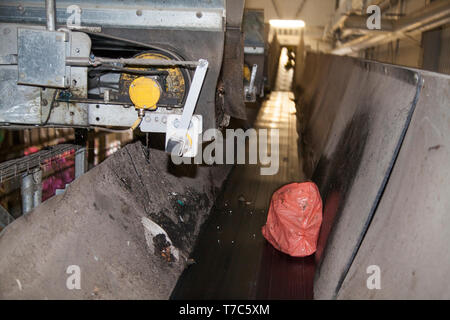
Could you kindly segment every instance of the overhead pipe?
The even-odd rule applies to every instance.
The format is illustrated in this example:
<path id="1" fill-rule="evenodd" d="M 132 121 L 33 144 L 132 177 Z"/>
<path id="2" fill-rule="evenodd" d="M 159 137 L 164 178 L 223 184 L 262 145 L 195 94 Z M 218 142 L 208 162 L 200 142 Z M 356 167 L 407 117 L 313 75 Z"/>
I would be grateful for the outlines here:
<path id="1" fill-rule="evenodd" d="M 362 28 L 366 27 L 366 22 L 367 18 L 365 16 L 357 15 L 355 10 L 350 10 L 352 11 L 349 11 L 345 14 L 341 16 L 331 28 L 325 33 L 330 34 L 336 33 L 335 32 L 339 29 L 345 29 L 347 26 L 347 24 L 355 24 L 355 22 L 349 21 L 347 20 L 354 20 L 358 18 L 359 17 L 364 19 L 364 23 Z M 381 11 L 386 11 L 397 4 L 400 0 L 380 0 L 380 1 L 373 3 L 378 6 L 379 6 Z M 357 25 L 362 25 L 359 20 Z M 364 12 L 366 8 L 363 8 Z"/>
<path id="2" fill-rule="evenodd" d="M 385 11 L 398 4 L 399 0 L 381 0 L 377 5 L 379 6 L 381 11 Z"/>
<path id="3" fill-rule="evenodd" d="M 437 27 L 447 23 L 450 16 L 450 3 L 446 0 L 439 0 L 417 11 L 410 15 L 392 22 L 393 24 L 393 31 L 388 33 L 376 31 L 345 43 L 331 52 L 334 54 L 343 55 L 399 39 L 406 37 L 406 34 L 413 34 L 419 32 L 423 32 Z"/>

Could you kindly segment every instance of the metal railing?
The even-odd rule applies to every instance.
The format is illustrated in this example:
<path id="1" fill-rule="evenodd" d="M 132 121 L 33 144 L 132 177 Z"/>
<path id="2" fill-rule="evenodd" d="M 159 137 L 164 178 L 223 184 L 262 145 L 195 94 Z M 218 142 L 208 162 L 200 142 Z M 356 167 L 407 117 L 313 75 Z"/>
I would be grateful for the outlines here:
<path id="1" fill-rule="evenodd" d="M 75 150 L 74 156 L 75 160 L 75 178 L 81 176 L 86 170 L 86 148 L 77 145 L 69 144 L 62 144 L 49 147 L 32 154 L 16 159 L 0 163 L 0 183 L 16 178 L 20 178 L 20 184 L 22 203 L 22 214 L 27 214 L 41 203 L 42 199 L 42 167 L 57 157 L 69 151 Z M 0 210 L 0 227 L 3 228 L 14 219 L 3 206 Z"/>

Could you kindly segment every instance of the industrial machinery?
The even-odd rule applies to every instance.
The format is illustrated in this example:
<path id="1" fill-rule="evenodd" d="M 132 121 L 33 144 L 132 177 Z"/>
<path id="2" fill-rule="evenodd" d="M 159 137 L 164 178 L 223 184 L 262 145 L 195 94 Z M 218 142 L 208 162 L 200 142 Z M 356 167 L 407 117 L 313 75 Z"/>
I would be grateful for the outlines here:
<path id="1" fill-rule="evenodd" d="M 19 3 L 1 2 L 0 10 L 0 126 L 14 128 L 32 126 L 114 129 L 140 128 L 142 132 L 166 133 L 166 151 L 187 157 L 195 155 L 198 137 L 204 129 L 217 127 L 227 115 L 223 110 L 217 110 L 215 101 L 219 76 L 221 70 L 227 19 L 231 17 L 227 12 L 224 0 L 202 0 L 198 1 L 180 0 L 168 2 L 163 0 L 133 1 L 63 0 L 26 0 Z M 239 8 L 233 22 L 242 23 L 243 0 L 234 3 Z"/>
<path id="2" fill-rule="evenodd" d="M 265 36 L 264 10 L 246 9 L 244 12 L 243 24 L 244 36 L 244 97 L 246 102 L 255 102 L 257 97 L 264 97 L 264 67 L 266 51 Z"/>

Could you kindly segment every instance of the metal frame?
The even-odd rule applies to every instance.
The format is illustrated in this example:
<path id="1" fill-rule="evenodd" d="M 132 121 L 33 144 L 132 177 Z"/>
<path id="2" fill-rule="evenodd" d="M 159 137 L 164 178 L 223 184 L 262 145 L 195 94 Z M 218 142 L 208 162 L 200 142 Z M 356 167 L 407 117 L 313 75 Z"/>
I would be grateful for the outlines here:
<path id="1" fill-rule="evenodd" d="M 256 100 L 256 92 L 255 81 L 258 68 L 258 66 L 257 64 L 253 64 L 252 69 L 250 81 L 249 85 L 244 88 L 245 101 L 248 102 L 255 102 Z"/>
<path id="2" fill-rule="evenodd" d="M 22 201 L 22 213 L 27 214 L 42 203 L 42 174 L 41 165 L 50 159 L 69 150 L 75 149 L 75 178 L 78 178 L 87 171 L 86 158 L 86 148 L 82 148 L 78 145 L 62 144 L 48 148 L 50 149 L 38 151 L 37 153 L 20 158 L 0 163 L 0 183 L 20 176 L 20 185 Z M 7 226 L 2 221 L 8 221 L 5 211 L 5 208 L 0 208 L 0 225 Z"/>
<path id="3" fill-rule="evenodd" d="M 56 12 L 55 17 L 50 17 L 59 25 L 68 25 L 69 18 L 73 15 L 72 8 L 77 8 L 81 27 L 109 27 L 151 29 L 153 28 L 191 30 L 220 31 L 224 30 L 225 0 L 201 0 L 197 1 L 187 0 L 174 0 L 170 1 L 156 0 L 146 1 L 130 0 L 126 1 L 108 0 L 57 0 L 56 5 Z M 25 0 L 19 4 L 7 3 L 0 5 L 0 21 L 40 24 L 47 21 L 48 13 L 43 0 Z M 50 27 L 54 26 L 50 21 Z"/>
<path id="4" fill-rule="evenodd" d="M 102 35 L 119 37 L 144 46 L 154 41 L 163 47 L 173 46 L 175 41 L 180 53 L 187 61 L 175 61 L 175 65 L 182 67 L 196 66 L 197 61 L 188 61 L 203 56 L 212 62 L 207 76 L 208 80 L 198 98 L 200 103 L 196 113 L 203 115 L 203 122 L 209 129 L 217 124 L 213 98 L 223 56 L 216 53 L 222 52 L 225 30 L 225 0 L 175 0 L 168 3 L 164 0 L 132 1 L 127 2 L 110 0 L 104 1 L 91 0 L 75 1 L 57 0 L 56 5 L 56 28 L 67 22 L 64 17 L 68 17 L 66 10 L 68 5 L 78 5 L 81 9 L 81 24 L 77 30 L 84 30 L 98 27 L 89 25 L 89 20 L 83 19 L 97 9 L 103 16 L 113 12 L 114 16 L 120 13 L 120 21 L 109 20 L 109 24 L 96 19 L 94 25 L 101 24 Z M 1 66 L 0 78 L 6 77 L 8 81 L 7 88 L 0 88 L 3 98 L 0 98 L 0 126 L 13 128 L 25 125 L 84 127 L 109 124 L 100 124 L 92 120 L 91 112 L 94 108 L 89 104 L 111 105 L 111 102 L 89 101 L 83 96 L 87 95 L 87 83 L 83 80 L 87 71 L 89 53 L 74 55 L 75 49 L 80 50 L 80 41 L 90 48 L 90 40 L 87 34 L 79 32 L 70 32 L 71 24 L 63 29 L 71 35 L 70 51 L 66 56 L 66 65 L 69 69 L 71 91 L 75 88 L 74 95 L 67 101 L 63 98 L 57 98 L 55 105 L 47 103 L 52 100 L 54 90 L 16 84 L 17 78 L 17 68 L 14 64 L 17 45 L 13 45 L 14 40 L 7 46 L 15 49 L 6 51 L 0 49 L 0 61 L 12 64 L 7 66 Z M 17 5 L 9 2 L 0 4 L 0 22 L 19 22 L 23 24 L 3 23 L 11 30 L 5 30 L 13 34 L 19 26 L 37 30 L 44 30 L 46 21 L 48 33 L 52 26 L 51 2 L 46 6 L 50 10 L 45 11 L 45 0 L 28 0 Z M 147 9 L 160 17 L 163 12 L 170 12 L 174 14 L 170 19 L 154 19 L 162 23 L 159 27 L 143 21 L 138 17 L 144 17 Z M 209 14 L 218 14 L 220 23 L 208 27 L 203 24 Z M 187 22 L 174 18 L 178 14 L 190 14 Z M 27 97 L 26 101 L 17 102 L 6 97 Z M 178 114 L 178 110 L 163 109 L 168 114 Z M 134 64 L 133 58 L 120 61 L 126 64 Z M 169 25 L 174 22 L 183 24 L 179 29 Z M 133 14 L 131 22 L 125 20 L 124 15 Z M 72 39 L 76 35 L 84 35 L 87 39 Z M 110 64 L 115 62 L 102 59 L 97 62 Z M 77 83 L 76 87 L 73 86 L 74 79 Z M 159 61 L 167 65 L 168 61 Z M 134 22 L 139 29 L 132 26 Z M 164 29 L 163 33 L 157 29 Z M 162 127 L 156 130 L 161 131 Z"/>

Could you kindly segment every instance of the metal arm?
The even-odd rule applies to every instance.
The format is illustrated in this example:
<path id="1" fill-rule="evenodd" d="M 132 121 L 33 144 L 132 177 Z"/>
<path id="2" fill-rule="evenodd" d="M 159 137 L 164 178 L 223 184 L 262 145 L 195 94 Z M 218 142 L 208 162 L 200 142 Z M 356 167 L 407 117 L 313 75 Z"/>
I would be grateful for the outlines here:
<path id="1" fill-rule="evenodd" d="M 187 134 L 192 117 L 203 85 L 206 74 L 208 67 L 208 60 L 200 59 L 193 78 L 186 101 L 181 118 L 179 122 L 176 127 L 177 129 L 173 136 L 168 138 L 168 142 L 166 146 L 166 151 L 175 155 L 182 156 L 185 150 L 186 139 Z"/>

